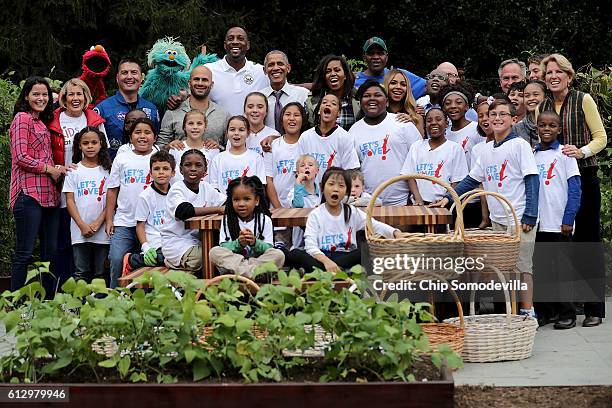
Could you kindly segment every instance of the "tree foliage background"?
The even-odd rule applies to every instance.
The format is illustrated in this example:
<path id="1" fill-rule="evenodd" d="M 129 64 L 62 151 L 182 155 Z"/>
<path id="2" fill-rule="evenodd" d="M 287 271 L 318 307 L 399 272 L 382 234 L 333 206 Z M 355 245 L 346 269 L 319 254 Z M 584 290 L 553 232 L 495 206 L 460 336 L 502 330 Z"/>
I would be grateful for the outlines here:
<path id="1" fill-rule="evenodd" d="M 122 56 L 132 56 L 144 62 L 146 52 L 158 38 L 167 35 L 178 37 L 193 57 L 205 42 L 211 51 L 223 54 L 222 42 L 226 29 L 234 25 L 245 26 L 250 35 L 252 49 L 247 58 L 261 62 L 266 52 L 276 48 L 286 51 L 293 66 L 292 82 L 309 81 L 319 59 L 327 53 L 343 54 L 350 58 L 361 58 L 361 45 L 369 36 L 378 35 L 385 39 L 390 49 L 390 64 L 424 75 L 441 61 L 448 60 L 465 69 L 467 78 L 474 80 L 482 91 L 494 91 L 497 64 L 507 57 L 527 57 L 527 53 L 560 51 L 568 55 L 576 67 L 589 63 L 599 66 L 612 61 L 611 7 L 604 2 L 581 0 L 507 0 L 503 2 L 486 2 L 475 0 L 425 2 L 413 0 L 378 2 L 359 0 L 315 0 L 304 2 L 273 0 L 242 1 L 230 0 L 120 0 L 40 0 L 18 1 L 0 0 L 0 74 L 14 71 L 15 78 L 22 79 L 32 74 L 48 75 L 52 66 L 55 78 L 66 79 L 80 73 L 81 53 L 98 43 L 104 45 L 115 64 Z M 111 74 L 108 85 L 114 89 L 114 81 Z"/>

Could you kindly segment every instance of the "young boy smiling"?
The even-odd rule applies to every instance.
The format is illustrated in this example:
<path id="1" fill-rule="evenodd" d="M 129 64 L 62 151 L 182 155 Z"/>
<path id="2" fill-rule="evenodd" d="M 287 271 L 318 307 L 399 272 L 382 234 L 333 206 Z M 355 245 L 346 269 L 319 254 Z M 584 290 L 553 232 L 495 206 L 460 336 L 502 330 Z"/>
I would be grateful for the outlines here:
<path id="1" fill-rule="evenodd" d="M 521 313 L 535 317 L 532 301 L 532 261 L 536 231 L 535 227 L 538 216 L 539 173 L 529 144 L 513 132 L 512 127 L 516 120 L 516 109 L 508 99 L 496 99 L 489 107 L 489 122 L 494 132 L 494 142 L 486 144 L 468 175 L 455 188 L 457 194 L 461 195 L 476 188 L 482 183 L 485 190 L 498 193 L 506 197 L 511 203 L 521 224 L 521 247 L 516 268 L 522 273 L 522 280 L 528 285 L 528 290 L 523 292 L 521 302 Z M 507 228 L 507 218 L 503 205 L 495 199 L 487 198 L 493 230 L 504 232 Z M 444 206 L 449 203 L 451 197 L 447 196 L 430 206 Z"/>
<path id="2" fill-rule="evenodd" d="M 574 221 L 580 205 L 581 195 L 581 182 L 577 159 L 562 154 L 562 147 L 557 139 L 561 131 L 561 119 L 555 111 L 544 111 L 538 116 L 537 125 L 538 135 L 541 141 L 535 148 L 535 159 L 539 172 L 540 187 L 539 194 L 540 220 L 535 242 L 569 242 L 573 229 Z M 551 280 L 559 285 L 555 289 L 555 294 L 558 298 L 558 302 L 537 303 L 539 324 L 544 325 L 554 320 L 557 315 L 558 319 L 554 325 L 556 330 L 569 329 L 576 326 L 576 313 L 574 304 L 570 301 L 573 294 L 570 279 L 562 274 L 566 266 L 564 260 L 559 258 L 562 253 L 551 254 L 544 250 L 542 255 L 536 257 L 538 269 L 550 275 Z"/>
<path id="3" fill-rule="evenodd" d="M 136 207 L 136 234 L 141 245 L 142 253 L 127 253 L 124 258 L 123 269 L 124 275 L 135 269 L 147 266 L 164 266 L 164 260 L 161 247 L 161 229 L 165 222 L 166 199 L 170 186 L 170 180 L 174 177 L 176 164 L 175 159 L 169 152 L 163 150 L 152 154 L 150 161 L 150 173 L 153 181 L 150 188 L 146 189 L 139 195 Z"/>

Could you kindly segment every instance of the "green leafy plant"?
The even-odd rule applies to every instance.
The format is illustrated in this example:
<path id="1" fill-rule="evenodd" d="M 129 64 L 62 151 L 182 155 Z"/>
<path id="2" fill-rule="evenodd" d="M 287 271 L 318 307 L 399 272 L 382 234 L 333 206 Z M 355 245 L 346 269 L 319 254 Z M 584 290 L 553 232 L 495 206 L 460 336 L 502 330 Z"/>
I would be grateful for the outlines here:
<path id="1" fill-rule="evenodd" d="M 296 370 L 308 370 L 315 366 L 325 367 L 320 381 L 343 379 L 386 380 L 410 381 L 415 379 L 412 371 L 415 363 L 426 358 L 424 354 L 432 351 L 416 320 L 431 320 L 425 305 L 363 298 L 358 293 L 366 287 L 358 270 L 353 275 L 357 290 L 334 291 L 332 274 L 319 271 L 305 277 L 317 281 L 303 289 L 299 274 L 295 271 L 287 273 L 272 266 L 263 265 L 262 270 L 277 273 L 280 284 L 262 286 L 257 295 L 243 294 L 238 283 L 223 279 L 220 285 L 205 288 L 202 281 L 182 272 L 172 271 L 166 274 L 146 274 L 139 280 L 152 290 L 107 289 L 101 279 L 91 282 L 68 280 L 53 300 L 44 300 L 44 289 L 36 277 L 47 271 L 47 265 L 39 264 L 28 276 L 28 284 L 16 292 L 4 292 L 0 297 L 0 319 L 6 327 L 7 334 L 15 338 L 15 351 L 0 357 L 0 380 L 15 382 L 73 381 L 114 382 L 172 382 L 190 380 L 240 378 L 247 382 L 280 381 Z M 462 360 L 447 348 L 439 346 L 439 351 L 431 354 L 430 360 L 439 367 L 445 358 L 451 368 L 460 366 Z M 324 350 L 324 358 L 314 361 L 299 353 L 318 347 Z M 329 339 L 323 347 L 316 341 L 314 328 L 325 331 Z M 287 350 L 299 351 L 291 355 L 285 354 Z"/>

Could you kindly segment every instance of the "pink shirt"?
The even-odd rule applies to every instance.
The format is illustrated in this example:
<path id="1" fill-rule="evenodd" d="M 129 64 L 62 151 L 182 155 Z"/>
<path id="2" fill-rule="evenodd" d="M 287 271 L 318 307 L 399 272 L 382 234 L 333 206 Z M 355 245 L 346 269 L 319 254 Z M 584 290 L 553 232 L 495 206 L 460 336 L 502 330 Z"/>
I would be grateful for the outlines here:
<path id="1" fill-rule="evenodd" d="M 10 126 L 10 143 L 12 163 L 11 170 L 10 201 L 10 208 L 13 208 L 20 192 L 33 198 L 43 207 L 53 207 L 59 205 L 59 190 L 50 176 L 44 173 L 45 165 L 54 166 L 51 144 L 50 132 L 42 121 L 34 117 L 28 112 L 18 112 Z"/>

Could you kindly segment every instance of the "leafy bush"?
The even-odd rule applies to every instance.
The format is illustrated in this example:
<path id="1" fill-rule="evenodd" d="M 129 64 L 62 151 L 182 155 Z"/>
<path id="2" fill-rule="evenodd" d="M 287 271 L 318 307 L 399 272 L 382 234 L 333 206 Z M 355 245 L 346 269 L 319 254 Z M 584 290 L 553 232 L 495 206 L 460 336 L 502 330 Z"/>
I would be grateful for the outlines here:
<path id="1" fill-rule="evenodd" d="M 582 91 L 590 94 L 596 102 L 608 136 L 608 141 L 612 135 L 612 66 L 607 66 L 602 69 L 598 69 L 589 64 L 578 69 L 577 76 L 578 88 Z M 608 243 L 612 242 L 612 148 L 608 147 L 597 156 L 600 168 L 599 173 L 601 180 L 602 201 L 601 204 L 601 220 L 603 240 Z"/>
<path id="2" fill-rule="evenodd" d="M 345 289 L 338 293 L 332 289 L 332 274 L 318 271 L 310 276 L 319 280 L 302 291 L 300 276 L 294 271 L 288 274 L 278 270 L 280 285 L 264 285 L 255 297 L 243 295 L 237 283 L 225 279 L 219 286 L 206 287 L 202 299 L 196 300 L 198 290 L 204 289 L 202 281 L 182 272 L 172 271 L 164 275 L 156 273 L 140 278 L 152 286 L 152 290 L 107 289 L 102 280 L 94 280 L 91 284 L 71 279 L 63 286 L 64 293 L 56 295 L 53 300 L 43 302 L 44 288 L 34 277 L 47 268 L 39 264 L 36 270 L 28 272 L 29 284 L 16 292 L 5 292 L 0 298 L 0 321 L 4 321 L 9 335 L 16 338 L 16 353 L 0 357 L 0 381 L 22 382 L 62 381 L 87 381 L 176 382 L 188 378 L 197 381 L 207 378 L 230 379 L 242 378 L 245 382 L 281 381 L 291 369 L 311 368 L 314 362 L 301 356 L 285 357 L 282 350 L 306 350 L 315 346 L 314 324 L 330 334 L 322 364 L 328 369 L 321 381 L 345 378 L 356 378 L 405 381 L 414 379 L 413 366 L 430 347 L 416 319 L 431 320 L 425 304 L 418 304 L 376 301 L 373 297 L 365 299 Z M 431 360 L 439 367 L 444 357 L 452 368 L 461 365 L 459 357 L 443 346 L 440 351 L 432 354 Z M 358 292 L 364 288 L 362 280 L 357 279 Z"/>
<path id="3" fill-rule="evenodd" d="M 0 247 L 0 276 L 8 276 L 10 272 L 10 268 L 14 246 L 14 224 L 12 214 L 7 208 L 9 199 L 11 166 L 10 148 L 10 144 L 8 132 L 12 121 L 14 105 L 18 95 L 20 88 L 12 83 L 10 80 L 0 79 L 0 205 L 3 209 L 3 215 L 0 219 L 0 242 L 4 243 Z"/>

